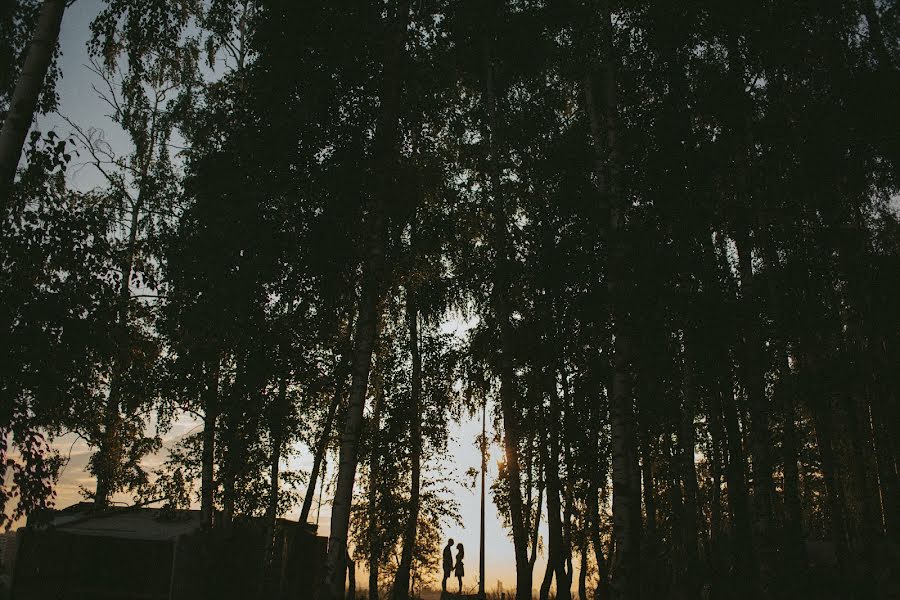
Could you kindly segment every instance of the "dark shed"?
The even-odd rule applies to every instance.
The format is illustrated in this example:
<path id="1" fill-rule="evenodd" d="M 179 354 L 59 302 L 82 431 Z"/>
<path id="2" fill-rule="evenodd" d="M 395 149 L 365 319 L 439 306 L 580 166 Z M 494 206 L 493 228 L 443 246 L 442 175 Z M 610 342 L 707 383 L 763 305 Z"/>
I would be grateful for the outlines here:
<path id="1" fill-rule="evenodd" d="M 195 600 L 208 597 L 237 598 L 253 596 L 265 588 L 268 597 L 287 600 L 312 598 L 323 570 L 327 539 L 316 536 L 313 530 L 291 521 L 278 519 L 275 535 L 274 551 L 267 562 L 264 557 L 268 529 L 262 519 L 254 518 L 240 520 L 226 532 L 216 529 L 209 531 L 202 530 L 198 511 L 173 511 L 151 508 L 127 508 L 96 512 L 90 503 L 81 503 L 44 517 L 41 524 L 29 524 L 21 538 L 12 586 L 13 600 L 139 599 L 154 600 Z"/>

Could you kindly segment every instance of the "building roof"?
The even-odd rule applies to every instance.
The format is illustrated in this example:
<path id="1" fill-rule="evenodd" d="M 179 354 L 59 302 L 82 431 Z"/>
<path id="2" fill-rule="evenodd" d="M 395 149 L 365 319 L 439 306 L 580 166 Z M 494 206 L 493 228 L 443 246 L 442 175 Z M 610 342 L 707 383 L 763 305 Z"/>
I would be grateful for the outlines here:
<path id="1" fill-rule="evenodd" d="M 156 508 L 120 508 L 99 512 L 92 512 L 92 503 L 80 503 L 57 512 L 49 525 L 58 531 L 80 535 L 88 535 L 141 540 L 171 540 L 181 535 L 191 533 L 199 529 L 201 525 L 200 512 L 191 510 L 174 512 Z"/>

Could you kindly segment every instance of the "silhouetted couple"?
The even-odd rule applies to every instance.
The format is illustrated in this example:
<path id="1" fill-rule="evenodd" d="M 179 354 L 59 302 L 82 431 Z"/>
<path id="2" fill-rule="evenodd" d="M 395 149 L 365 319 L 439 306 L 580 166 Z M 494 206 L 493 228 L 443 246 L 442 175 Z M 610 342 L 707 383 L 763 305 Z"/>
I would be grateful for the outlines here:
<path id="1" fill-rule="evenodd" d="M 464 548 L 462 543 L 457 544 L 457 553 L 455 567 L 453 560 L 452 552 L 454 540 L 450 538 L 443 552 L 443 575 L 442 588 L 445 593 L 447 590 L 447 581 L 450 577 L 452 572 L 457 577 L 459 585 L 459 593 L 462 593 L 462 581 L 464 574 L 464 566 L 463 562 L 464 554 Z"/>

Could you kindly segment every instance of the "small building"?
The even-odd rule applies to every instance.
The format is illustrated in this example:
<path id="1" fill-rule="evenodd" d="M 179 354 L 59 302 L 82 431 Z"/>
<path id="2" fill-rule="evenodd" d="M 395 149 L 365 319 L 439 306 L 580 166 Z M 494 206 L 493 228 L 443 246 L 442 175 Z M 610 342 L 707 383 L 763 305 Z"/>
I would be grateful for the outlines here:
<path id="1" fill-rule="evenodd" d="M 14 562 L 14 558 L 16 546 L 15 539 L 17 534 L 16 531 L 10 530 L 0 534 L 0 568 L 6 568 Z"/>
<path id="2" fill-rule="evenodd" d="M 286 600 L 313 599 L 324 570 L 327 539 L 317 536 L 309 527 L 282 519 L 277 520 L 273 543 L 267 543 L 268 527 L 262 518 L 239 519 L 227 532 L 218 528 L 203 530 L 198 511 L 174 511 L 152 508 L 118 508 L 95 512 L 91 503 L 81 503 L 44 516 L 38 524 L 30 521 L 21 538 L 12 583 L 12 599 L 17 600 L 79 600 L 88 598 L 166 600 L 194 600 L 202 598 L 238 598 L 255 597 L 264 589 L 267 597 Z"/>
<path id="3" fill-rule="evenodd" d="M 19 530 L 4 531 L 0 537 L 0 571 L 7 574 L 11 572 L 15 563 L 16 553 L 18 546 L 18 538 L 20 535 Z"/>

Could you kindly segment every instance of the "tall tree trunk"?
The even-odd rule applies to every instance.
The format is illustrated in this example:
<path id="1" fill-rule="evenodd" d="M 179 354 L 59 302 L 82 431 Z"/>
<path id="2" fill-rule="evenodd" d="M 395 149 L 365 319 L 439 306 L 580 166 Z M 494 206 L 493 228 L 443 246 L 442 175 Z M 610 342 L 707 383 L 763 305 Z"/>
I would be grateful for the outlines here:
<path id="1" fill-rule="evenodd" d="M 408 518 L 403 536 L 400 562 L 395 577 L 392 596 L 395 600 L 405 600 L 409 599 L 410 581 L 410 571 L 415 547 L 420 504 L 421 457 L 422 450 L 421 413 L 421 370 L 422 366 L 419 345 L 418 322 L 418 308 L 415 290 L 412 283 L 407 288 L 406 316 L 409 339 L 409 348 L 412 364 L 410 400 L 411 482 Z"/>
<path id="2" fill-rule="evenodd" d="M 234 430 L 237 424 L 234 405 L 225 414 L 225 425 L 223 433 L 222 444 L 225 454 L 222 466 L 222 527 L 228 531 L 234 521 L 234 508 L 237 490 L 237 469 L 238 459 L 237 454 L 238 434 Z"/>
<path id="3" fill-rule="evenodd" d="M 601 41 L 605 57 L 600 100 L 595 102 L 591 72 L 585 78 L 585 97 L 595 154 L 595 173 L 598 183 L 601 206 L 608 216 L 605 233 L 609 249 L 607 283 L 613 338 L 613 367 L 610 421 L 612 436 L 613 533 L 615 548 L 611 571 L 611 589 L 614 600 L 632 600 L 640 597 L 640 550 L 641 532 L 639 486 L 635 497 L 635 483 L 639 476 L 635 444 L 632 387 L 629 370 L 631 344 L 626 321 L 627 316 L 626 293 L 623 285 L 626 271 L 625 218 L 626 206 L 621 187 L 621 155 L 618 136 L 617 63 L 613 41 L 613 28 L 609 4 L 600 1 Z"/>
<path id="4" fill-rule="evenodd" d="M 638 410 L 637 414 L 638 442 L 641 459 L 639 470 L 642 483 L 641 496 L 644 507 L 644 528 L 642 534 L 642 560 L 641 571 L 643 582 L 642 593 L 649 598 L 662 593 L 660 589 L 660 568 L 663 562 L 663 547 L 658 525 L 658 476 L 659 438 L 658 427 L 653 416 L 652 399 L 659 396 L 659 382 L 664 378 L 653 372 L 653 367 L 648 367 L 645 371 L 647 377 L 642 378 L 641 384 L 636 390 Z"/>
<path id="5" fill-rule="evenodd" d="M 368 571 L 369 575 L 369 600 L 379 600 L 379 583 L 381 552 L 381 534 L 379 530 L 378 499 L 379 492 L 381 417 L 384 395 L 384 391 L 380 380 L 372 384 L 376 387 L 372 417 L 371 450 L 368 495 L 368 531 L 367 531 L 369 551 Z"/>
<path id="6" fill-rule="evenodd" d="M 377 183 L 367 222 L 366 256 L 364 262 L 357 323 L 353 346 L 351 385 L 347 413 L 341 440 L 336 490 L 332 506 L 328 553 L 323 584 L 322 600 L 338 600 L 342 597 L 347 551 L 347 542 L 354 485 L 358 460 L 359 440 L 374 346 L 378 336 L 380 316 L 380 299 L 385 277 L 386 206 L 396 187 L 397 162 L 400 154 L 400 138 L 399 125 L 401 92 L 403 85 L 403 58 L 410 15 L 410 0 L 398 0 L 393 15 L 388 7 L 390 23 L 383 68 L 379 122 L 376 127 L 374 153 L 376 163 Z"/>
<path id="7" fill-rule="evenodd" d="M 644 422 L 645 416 L 639 420 L 640 434 L 642 490 L 646 525 L 643 532 L 642 549 L 642 577 L 645 582 L 642 591 L 645 595 L 652 597 L 660 592 L 659 588 L 660 580 L 659 576 L 663 550 L 658 528 L 657 483 L 658 436 L 656 432 L 648 429 L 648 424 Z"/>
<path id="8" fill-rule="evenodd" d="M 44 0 L 40 11 L 35 30 L 24 64 L 14 89 L 0 135 L 0 211 L 7 210 L 10 192 L 27 134 L 32 123 L 46 75 L 49 69 L 58 40 L 60 28 L 66 6 L 68 0 Z"/>
<path id="9" fill-rule="evenodd" d="M 749 432 L 752 470 L 753 493 L 751 506 L 754 532 L 758 541 L 760 575 L 762 588 L 767 588 L 771 580 L 773 565 L 773 541 L 771 536 L 772 506 L 774 487 L 769 449 L 771 445 L 768 400 L 765 389 L 765 375 L 762 357 L 762 343 L 758 324 L 760 317 L 757 309 L 751 258 L 751 249 L 748 230 L 742 229 L 736 240 L 738 256 L 744 319 L 744 342 L 743 346 L 744 384 L 747 393 L 750 418 Z"/>
<path id="10" fill-rule="evenodd" d="M 491 235 L 497 258 L 494 273 L 494 282 L 491 301 L 500 332 L 501 351 L 498 358 L 499 366 L 501 414 L 503 422 L 505 462 L 509 493 L 508 499 L 516 568 L 516 600 L 531 600 L 532 564 L 528 556 L 529 533 L 527 529 L 523 504 L 519 458 L 519 411 L 516 406 L 515 376 L 512 358 L 514 347 L 511 322 L 512 312 L 507 297 L 510 289 L 509 272 L 510 253 L 507 214 L 501 186 L 496 145 L 497 117 L 497 104 L 494 80 L 493 31 L 485 34 L 483 49 L 484 87 L 484 100 L 487 116 L 487 130 L 486 135 L 489 155 L 487 161 L 492 197 L 492 223 Z"/>
<path id="11" fill-rule="evenodd" d="M 279 378 L 277 394 L 270 419 L 269 429 L 270 441 L 270 475 L 268 504 L 265 517 L 267 524 L 266 536 L 264 544 L 262 565 L 257 596 L 261 600 L 268 597 L 272 590 L 276 588 L 270 586 L 270 576 L 272 572 L 272 564 L 275 550 L 276 530 L 278 509 L 280 480 L 280 465 L 284 433 L 284 419 L 287 411 L 286 402 L 287 381 L 285 375 Z"/>
<path id="12" fill-rule="evenodd" d="M 587 581 L 588 559 L 588 553 L 589 551 L 585 540 L 580 550 L 579 576 L 578 583 L 578 594 L 579 600 L 589 600 L 588 595 L 586 581 Z"/>
<path id="13" fill-rule="evenodd" d="M 573 400 L 571 396 L 569 383 L 564 364 L 560 363 L 559 368 L 563 393 L 564 412 L 562 421 L 563 431 L 559 437 L 563 443 L 562 451 L 566 472 L 565 484 L 563 488 L 564 497 L 563 508 L 563 546 L 566 587 L 565 596 L 571 598 L 571 584 L 574 576 L 573 559 L 573 545 L 574 537 L 573 530 L 575 482 L 574 465 L 572 452 L 573 432 L 575 433 Z"/>
<path id="14" fill-rule="evenodd" d="M 805 547 L 802 529 L 802 508 L 800 494 L 799 463 L 800 445 L 797 427 L 797 417 L 794 404 L 796 392 L 787 355 L 786 353 L 780 367 L 780 376 L 776 394 L 780 397 L 784 420 L 783 429 L 783 445 L 784 465 L 783 469 L 784 507 L 784 546 L 787 570 L 796 578 L 805 572 L 806 564 Z"/>
<path id="15" fill-rule="evenodd" d="M 600 531 L 600 495 L 606 479 L 606 469 L 602 466 L 598 443 L 600 435 L 600 418 L 599 402 L 594 401 L 589 404 L 590 414 L 589 436 L 591 462 L 589 488 L 587 492 L 587 510 L 589 522 L 589 528 L 590 542 L 593 549 L 595 562 L 597 566 L 598 580 L 594 598 L 606 600 L 609 596 L 608 563 L 604 554 Z"/>
<path id="16" fill-rule="evenodd" d="M 875 446 L 882 507 L 886 534 L 900 545 L 900 475 L 896 459 L 898 439 L 891 429 L 890 407 L 898 405 L 888 384 L 881 384 L 874 395 L 871 407 L 873 424 L 875 435 Z M 897 420 L 893 420 L 893 427 L 897 428 Z"/>
<path id="17" fill-rule="evenodd" d="M 783 436 L 782 443 L 783 465 L 784 529 L 782 542 L 785 556 L 783 569 L 794 582 L 803 580 L 807 565 L 802 528 L 802 511 L 800 495 L 799 468 L 800 451 L 794 403 L 796 393 L 789 358 L 787 340 L 775 334 L 772 344 L 778 357 L 775 399 L 782 409 L 783 417 Z M 775 274 L 782 269 L 770 228 L 771 224 L 764 208 L 758 218 L 758 231 L 766 268 Z M 785 300 L 777 285 L 777 279 L 771 274 L 768 278 L 768 297 L 776 316 L 776 323 L 787 329 L 790 316 L 785 307 Z M 782 78 L 778 76 L 775 88 L 780 91 L 783 84 Z"/>
<path id="18" fill-rule="evenodd" d="M 137 175 L 137 194 L 131 205 L 128 235 L 124 256 L 120 265 L 121 278 L 117 306 L 117 319 L 114 334 L 117 353 L 111 369 L 109 391 L 104 413 L 104 429 L 95 459 L 98 464 L 95 500 L 98 507 L 107 507 L 112 491 L 117 486 L 126 448 L 118 435 L 122 424 L 121 405 L 124 383 L 131 360 L 130 338 L 128 328 L 129 324 L 131 291 L 130 286 L 137 255 L 138 232 L 141 226 L 141 216 L 146 199 L 148 175 L 157 145 L 156 117 L 151 117 L 148 125 L 149 131 L 146 137 L 131 135 L 135 143 L 139 169 Z M 158 109 L 158 99 L 153 108 L 153 115 Z"/>
<path id="19" fill-rule="evenodd" d="M 529 562 L 532 573 L 536 562 L 538 552 L 539 530 L 543 505 L 543 500 L 546 484 L 546 476 L 545 474 L 546 468 L 542 460 L 539 460 L 537 467 L 538 487 L 537 491 L 538 493 L 535 511 L 535 518 L 531 526 L 529 533 L 531 548 Z"/>
<path id="20" fill-rule="evenodd" d="M 754 598 L 758 582 L 758 572 L 752 538 L 747 481 L 747 469 L 731 370 L 730 358 L 722 368 L 718 392 L 723 410 L 728 452 L 728 460 L 726 469 L 727 495 L 730 518 L 733 559 L 736 573 L 735 592 L 747 598 Z"/>
<path id="21" fill-rule="evenodd" d="M 726 448 L 725 459 L 725 478 L 727 486 L 727 503 L 730 520 L 731 553 L 736 576 L 732 580 L 731 593 L 740 598 L 756 598 L 759 572 L 753 547 L 747 476 L 747 463 L 735 391 L 733 360 L 729 349 L 730 334 L 714 333 L 714 347 L 724 359 L 717 362 L 719 368 L 714 371 L 714 392 L 722 412 Z M 717 231 L 713 245 L 712 235 L 704 239 L 704 251 L 701 255 L 707 260 L 709 270 L 720 283 L 712 292 L 716 296 L 711 303 L 724 306 L 729 292 L 720 281 L 732 279 L 731 266 L 728 261 L 728 251 L 724 234 Z M 729 321 L 729 316 L 719 315 L 717 321 L 719 328 L 724 328 Z"/>
<path id="22" fill-rule="evenodd" d="M 722 597 L 723 593 L 721 586 L 726 573 L 724 560 L 722 554 L 721 542 L 723 530 L 722 519 L 722 493 L 721 488 L 723 472 L 723 464 L 727 459 L 727 450 L 725 446 L 725 434 L 722 419 L 721 397 L 717 388 L 719 387 L 714 375 L 710 375 L 706 382 L 709 391 L 708 402 L 710 441 L 710 455 L 709 459 L 711 480 L 710 517 L 710 539 L 709 560 L 711 572 L 711 597 L 716 598 Z"/>
<path id="23" fill-rule="evenodd" d="M 700 580 L 699 575 L 699 563 L 698 488 L 696 468 L 694 456 L 695 446 L 694 420 L 696 403 L 696 389 L 694 379 L 693 333 L 687 328 L 684 333 L 683 368 L 683 382 L 682 386 L 683 402 L 679 426 L 679 441 L 682 466 L 681 470 L 684 487 L 684 512 L 683 517 L 687 588 L 686 591 L 690 599 L 699 597 Z"/>
<path id="24" fill-rule="evenodd" d="M 865 573 L 860 584 L 871 582 L 874 542 L 881 532 L 882 518 L 875 473 L 877 469 L 874 454 L 872 425 L 868 397 L 870 393 L 868 372 L 873 358 L 870 349 L 871 332 L 867 331 L 866 322 L 870 314 L 871 300 L 867 291 L 870 259 L 863 220 L 858 206 L 846 208 L 825 212 L 826 226 L 843 233 L 831 249 L 835 252 L 838 274 L 846 283 L 839 297 L 836 289 L 829 301 L 831 312 L 840 316 L 839 329 L 832 332 L 833 339 L 837 340 L 844 360 L 850 369 L 838 398 L 831 407 L 837 411 L 835 422 L 840 428 L 837 432 L 846 450 L 837 454 L 838 461 L 845 463 L 840 470 L 848 484 L 848 505 L 855 509 L 848 513 L 848 540 L 858 571 Z"/>
<path id="25" fill-rule="evenodd" d="M 547 562 L 539 590 L 538 600 L 548 600 L 553 578 L 557 571 L 556 567 L 559 560 L 558 556 L 560 543 L 559 526 L 559 513 L 554 519 L 553 510 L 554 504 L 558 512 L 559 507 L 558 490 L 558 473 L 555 477 L 557 483 L 554 487 L 553 481 L 554 477 L 553 472 L 554 467 L 550 455 L 552 451 L 550 447 L 549 430 L 547 438 L 538 440 L 540 456 L 540 462 L 545 466 L 544 473 L 544 479 L 546 487 L 548 522 Z M 539 392 L 536 396 L 537 402 L 542 402 L 542 396 Z M 542 422 L 542 427 L 547 431 L 548 422 Z M 552 500 L 556 493 L 556 503 Z"/>
<path id="26" fill-rule="evenodd" d="M 810 346 L 809 340 L 802 340 L 802 358 L 798 367 L 805 382 L 804 390 L 813 418 L 821 466 L 821 471 L 826 491 L 827 507 L 832 539 L 835 545 L 838 567 L 842 577 L 847 573 L 848 561 L 847 529 L 845 520 L 844 501 L 837 476 L 830 403 L 827 393 L 817 381 L 822 375 L 817 357 L 807 350 Z"/>
<path id="27" fill-rule="evenodd" d="M 143 193 L 139 193 L 132 207 L 129 223 L 129 235 L 123 259 L 119 266 L 121 274 L 118 293 L 116 322 L 114 334 L 116 354 L 111 373 L 109 391 L 104 411 L 104 428 L 97 453 L 94 458 L 96 483 L 95 496 L 95 505 L 98 509 L 107 507 L 111 496 L 120 478 L 119 474 L 123 461 L 125 449 L 119 434 L 122 419 L 120 408 L 124 378 L 131 362 L 128 326 L 130 310 L 131 291 L 130 286 L 137 248 L 137 238 L 143 201 Z M 142 189 L 146 171 L 146 162 L 142 174 Z"/>
<path id="28" fill-rule="evenodd" d="M 845 409 L 851 464 L 849 469 L 854 505 L 859 508 L 859 535 L 854 548 L 857 552 L 861 563 L 871 564 L 871 555 L 876 537 L 880 534 L 882 519 L 877 485 L 872 476 L 875 470 L 871 423 L 868 407 L 862 390 L 854 389 L 852 393 L 844 395 L 842 399 Z"/>
<path id="29" fill-rule="evenodd" d="M 245 414 L 245 399 L 249 389 L 247 385 L 247 363 L 249 357 L 245 356 L 238 360 L 234 382 L 225 407 L 224 424 L 222 440 L 224 454 L 221 474 L 222 486 L 222 527 L 227 530 L 231 528 L 233 522 L 237 497 L 237 480 L 244 458 L 244 446 L 245 442 L 243 434 L 240 430 Z"/>
<path id="30" fill-rule="evenodd" d="M 356 562 L 350 558 L 349 555 L 345 555 L 345 563 L 347 566 L 346 570 L 347 574 L 346 577 L 347 583 L 346 600 L 357 600 L 356 585 Z M 343 586 L 343 580 L 342 582 L 342 588 Z"/>
<path id="31" fill-rule="evenodd" d="M 750 446 L 753 492 L 751 510 L 760 570 L 760 589 L 758 593 L 763 597 L 768 596 L 776 552 L 772 535 L 772 510 L 774 487 L 769 449 L 772 443 L 769 437 L 769 411 L 765 380 L 765 370 L 757 293 L 752 262 L 753 247 L 751 239 L 749 207 L 753 200 L 749 181 L 750 153 L 752 146 L 751 107 L 745 91 L 743 59 L 740 54 L 736 30 L 727 31 L 726 40 L 730 73 L 734 83 L 735 95 L 738 101 L 733 123 L 735 174 L 735 205 L 739 214 L 734 225 L 739 274 L 743 340 L 742 349 L 743 383 L 747 394 L 750 418 Z"/>
<path id="32" fill-rule="evenodd" d="M 655 467 L 657 448 L 657 435 L 649 429 L 649 424 L 643 419 L 638 423 L 641 427 L 639 437 L 640 441 L 642 486 L 645 517 L 645 524 L 644 533 L 647 545 L 655 546 L 657 532 L 657 514 L 655 484 Z"/>
<path id="33" fill-rule="evenodd" d="M 330 405 L 327 413 L 317 442 L 308 484 L 298 522 L 302 524 L 308 522 L 309 515 L 315 494 L 315 490 L 334 425 L 335 416 L 343 398 L 347 374 L 350 365 L 347 353 L 343 352 L 335 367 L 334 384 L 334 390 Z M 350 324 L 348 325 L 348 337 L 349 333 Z"/>
<path id="34" fill-rule="evenodd" d="M 715 597 L 722 596 L 719 585 L 725 572 L 723 559 L 721 551 L 722 527 L 722 501 L 721 494 L 722 472 L 722 463 L 721 438 L 718 434 L 710 440 L 711 451 L 709 456 L 711 481 L 709 546 L 708 551 L 708 560 L 710 565 L 711 595 Z"/>
<path id="35" fill-rule="evenodd" d="M 203 393 L 204 428 L 202 434 L 201 465 L 201 522 L 204 527 L 209 528 L 213 526 L 215 482 L 214 478 L 215 444 L 219 404 L 218 392 L 219 382 L 220 360 L 218 351 L 213 351 L 211 360 L 206 364 L 206 388 Z"/>
<path id="36" fill-rule="evenodd" d="M 558 550 L 554 542 L 550 541 L 548 545 L 547 563 L 538 596 L 539 600 L 548 600 L 553 578 L 556 571 L 555 566 L 557 559 Z M 549 502 L 548 509 L 549 511 Z"/>
<path id="37" fill-rule="evenodd" d="M 545 453 L 546 475 L 548 522 L 548 571 L 541 588 L 541 599 L 545 600 L 550 587 L 551 569 L 556 578 L 557 599 L 570 600 L 570 579 L 565 567 L 565 557 L 563 533 L 563 524 L 560 516 L 562 508 L 560 500 L 561 484 L 559 476 L 560 470 L 559 456 L 560 452 L 559 435 L 559 427 L 560 411 L 555 379 L 550 371 L 544 374 L 543 389 L 549 393 L 549 413 L 545 425 L 548 436 L 548 447 L 543 449 Z"/>
<path id="38" fill-rule="evenodd" d="M 287 411 L 286 400 L 286 390 L 287 386 L 286 377 L 282 376 L 279 380 L 276 402 L 270 424 L 270 490 L 266 516 L 270 526 L 273 530 L 278 511 L 280 466 L 282 451 L 284 427 L 284 421 Z"/>

